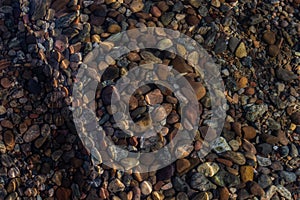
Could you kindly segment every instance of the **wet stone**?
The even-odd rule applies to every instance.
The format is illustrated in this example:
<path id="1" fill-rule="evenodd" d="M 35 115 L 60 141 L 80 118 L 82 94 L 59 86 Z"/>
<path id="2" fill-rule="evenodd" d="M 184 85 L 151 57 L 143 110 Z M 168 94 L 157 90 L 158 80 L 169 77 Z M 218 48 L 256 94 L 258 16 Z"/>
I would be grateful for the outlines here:
<path id="1" fill-rule="evenodd" d="M 29 127 L 29 129 L 24 133 L 23 138 L 25 142 L 31 142 L 37 138 L 40 134 L 40 127 L 37 125 L 31 125 L 33 126 Z"/>
<path id="2" fill-rule="evenodd" d="M 199 173 L 195 173 L 191 178 L 191 179 L 190 183 L 192 188 L 195 189 L 202 191 L 207 191 L 211 189 L 215 189 L 217 188 L 216 185 L 215 185 L 208 180 L 203 174 Z"/>

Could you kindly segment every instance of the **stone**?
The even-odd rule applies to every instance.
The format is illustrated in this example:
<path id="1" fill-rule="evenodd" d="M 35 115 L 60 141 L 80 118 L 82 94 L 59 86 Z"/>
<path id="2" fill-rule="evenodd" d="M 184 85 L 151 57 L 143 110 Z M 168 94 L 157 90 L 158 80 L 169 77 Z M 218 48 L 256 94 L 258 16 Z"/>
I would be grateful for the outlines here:
<path id="1" fill-rule="evenodd" d="M 157 6 L 153 6 L 151 9 L 151 11 L 150 11 L 153 16 L 158 18 L 159 17 L 163 14 L 162 13 L 158 7 Z"/>
<path id="2" fill-rule="evenodd" d="M 281 185 L 277 185 L 277 192 L 283 197 L 289 200 L 292 200 L 292 196 L 290 191 L 283 186 Z"/>
<path id="3" fill-rule="evenodd" d="M 200 191 L 207 191 L 211 189 L 215 189 L 217 188 L 216 185 L 215 185 L 208 180 L 203 174 L 199 173 L 196 173 L 192 175 L 191 179 L 190 184 L 192 188 Z"/>
<path id="4" fill-rule="evenodd" d="M 292 82 L 290 81 L 298 79 L 298 76 L 291 71 L 287 70 L 288 69 L 278 68 L 276 71 L 276 75 L 278 79 L 288 82 Z"/>
<path id="5" fill-rule="evenodd" d="M 146 93 L 145 100 L 149 105 L 153 105 L 160 104 L 163 102 L 163 95 L 159 89 L 156 89 L 152 91 L 147 94 Z"/>
<path id="6" fill-rule="evenodd" d="M 1 78 L 0 85 L 1 83 L 1 86 L 5 89 L 7 89 L 11 87 L 12 83 L 9 79 L 5 77 L 6 78 Z"/>
<path id="7" fill-rule="evenodd" d="M 193 88 L 195 93 L 198 100 L 201 100 L 206 94 L 206 89 L 203 85 L 202 83 L 198 82 L 191 81 L 190 83 L 192 87 Z"/>
<path id="8" fill-rule="evenodd" d="M 264 156 L 268 156 L 273 150 L 272 145 L 267 143 L 262 143 L 257 145 L 257 149 L 260 154 Z"/>
<path id="9" fill-rule="evenodd" d="M 211 143 L 211 148 L 217 153 L 222 153 L 227 151 L 231 151 L 231 149 L 227 142 L 225 138 L 221 137 L 218 138 L 214 141 Z"/>
<path id="10" fill-rule="evenodd" d="M 230 196 L 229 189 L 228 191 L 227 187 L 221 187 L 220 189 L 219 187 L 220 199 L 221 200 L 228 200 Z"/>
<path id="11" fill-rule="evenodd" d="M 217 8 L 219 8 L 221 6 L 221 2 L 218 0 L 212 0 L 211 3 L 211 5 Z"/>
<path id="12" fill-rule="evenodd" d="M 116 33 L 121 32 L 121 27 L 117 24 L 111 24 L 108 28 L 108 32 L 111 33 L 115 34 Z"/>
<path id="13" fill-rule="evenodd" d="M 275 44 L 276 40 L 276 36 L 274 32 L 272 31 L 268 31 L 270 30 L 266 31 L 263 35 L 263 39 L 267 44 L 271 45 Z"/>
<path id="14" fill-rule="evenodd" d="M 254 173 L 254 168 L 251 166 L 241 166 L 240 169 L 241 180 L 245 183 L 249 181 L 253 181 Z"/>
<path id="15" fill-rule="evenodd" d="M 262 174 L 258 176 L 258 184 L 264 189 L 265 189 L 272 185 L 272 180 L 270 176 L 265 174 Z"/>
<path id="16" fill-rule="evenodd" d="M 190 160 L 184 159 L 178 159 L 176 162 L 176 171 L 180 174 L 186 171 L 191 165 L 192 164 L 188 161 Z"/>
<path id="17" fill-rule="evenodd" d="M 32 0 L 34 1 L 30 1 L 30 13 L 31 19 L 35 21 L 43 18 L 46 14 L 51 2 L 50 0 Z"/>
<path id="18" fill-rule="evenodd" d="M 235 52 L 236 57 L 241 58 L 245 57 L 247 56 L 247 52 L 245 44 L 242 42 L 241 42 L 236 49 Z"/>
<path id="19" fill-rule="evenodd" d="M 236 186 L 240 184 L 240 180 L 239 177 L 232 174 L 224 170 L 219 170 L 219 171 L 216 175 L 212 177 L 212 181 L 217 185 L 221 187 L 231 187 Z"/>
<path id="20" fill-rule="evenodd" d="M 291 122 L 297 125 L 300 125 L 300 112 L 298 111 L 296 112 L 295 112 L 290 116 Z"/>
<path id="21" fill-rule="evenodd" d="M 221 155 L 226 158 L 239 165 L 244 165 L 246 162 L 245 156 L 242 153 L 238 152 L 230 151 L 228 151 L 221 154 Z"/>
<path id="22" fill-rule="evenodd" d="M 153 200 L 163 200 L 165 197 L 161 192 L 155 191 L 152 193 L 152 196 Z"/>
<path id="23" fill-rule="evenodd" d="M 277 137 L 279 141 L 280 144 L 281 142 L 281 144 L 286 146 L 287 145 L 289 144 L 289 139 L 287 137 L 285 132 L 281 130 L 278 130 L 277 133 Z"/>
<path id="24" fill-rule="evenodd" d="M 256 136 L 256 131 L 254 127 L 250 126 L 246 126 L 242 128 L 242 130 L 244 134 L 244 138 L 248 140 L 254 139 Z"/>
<path id="25" fill-rule="evenodd" d="M 257 155 L 256 157 L 259 165 L 263 167 L 270 166 L 272 163 L 273 162 L 269 159 L 271 158 L 267 158 Z"/>
<path id="26" fill-rule="evenodd" d="M 255 182 L 251 182 L 250 190 L 253 195 L 262 197 L 265 196 L 265 190 L 264 192 L 263 188 L 259 187 L 261 186 Z"/>
<path id="27" fill-rule="evenodd" d="M 296 174 L 292 172 L 282 171 L 280 173 L 280 177 L 281 177 L 288 183 L 292 183 L 296 181 L 297 179 L 297 178 Z"/>
<path id="28" fill-rule="evenodd" d="M 201 0 L 189 0 L 188 3 L 189 1 L 189 5 L 190 3 L 193 7 L 198 8 L 202 5 L 203 1 Z"/>
<path id="29" fill-rule="evenodd" d="M 167 49 L 173 46 L 173 44 L 172 40 L 171 40 L 167 38 L 160 40 L 157 44 L 157 48 L 163 50 Z"/>
<path id="30" fill-rule="evenodd" d="M 38 136 L 39 138 L 40 132 L 40 127 L 37 125 L 33 125 L 24 133 L 23 138 L 25 142 L 31 142 L 37 138 Z"/>
<path id="31" fill-rule="evenodd" d="M 130 5 L 129 8 L 130 6 L 130 10 L 134 13 L 142 11 L 144 7 L 144 4 L 142 0 L 133 0 Z"/>
<path id="32" fill-rule="evenodd" d="M 234 53 L 236 49 L 237 48 L 239 43 L 240 43 L 240 39 L 236 38 L 237 37 L 232 37 L 231 39 L 230 37 L 229 44 L 229 49 L 232 50 L 230 51 Z"/>
<path id="33" fill-rule="evenodd" d="M 219 170 L 220 169 L 217 163 L 213 162 L 206 162 L 197 167 L 197 171 L 200 173 L 204 174 L 207 177 L 213 177 Z"/>
<path id="34" fill-rule="evenodd" d="M 116 178 L 117 179 L 114 179 L 110 182 L 108 186 L 108 190 L 113 193 L 115 193 L 119 192 L 124 191 L 125 187 L 125 186 L 120 180 Z"/>
<path id="35" fill-rule="evenodd" d="M 146 181 L 144 181 L 140 184 L 141 192 L 142 194 L 146 196 L 150 194 L 151 194 L 152 190 L 152 186 L 150 182 Z"/>
<path id="36" fill-rule="evenodd" d="M 243 77 L 240 78 L 237 82 L 237 86 L 239 89 L 244 88 L 246 88 L 248 84 L 248 78 L 243 76 Z"/>
<path id="37" fill-rule="evenodd" d="M 72 191 L 69 189 L 62 187 L 60 187 L 56 190 L 55 195 L 57 199 L 58 200 L 72 199 L 71 198 Z"/>
<path id="38" fill-rule="evenodd" d="M 9 131 L 5 131 L 3 135 L 3 140 L 7 147 L 7 150 L 10 151 L 14 149 L 15 143 L 15 137 L 12 131 L 8 130 Z"/>
<path id="39" fill-rule="evenodd" d="M 188 15 L 186 18 L 186 20 L 187 24 L 191 26 L 198 25 L 200 22 L 200 20 L 197 16 L 193 15 Z"/>
<path id="40" fill-rule="evenodd" d="M 280 52 L 280 48 L 276 45 L 270 45 L 268 49 L 268 55 L 272 57 L 276 57 Z"/>
<path id="41" fill-rule="evenodd" d="M 163 13 L 161 17 L 161 22 L 162 22 L 164 26 L 168 26 L 171 22 L 172 21 L 175 14 L 172 12 L 165 12 L 167 13 Z"/>

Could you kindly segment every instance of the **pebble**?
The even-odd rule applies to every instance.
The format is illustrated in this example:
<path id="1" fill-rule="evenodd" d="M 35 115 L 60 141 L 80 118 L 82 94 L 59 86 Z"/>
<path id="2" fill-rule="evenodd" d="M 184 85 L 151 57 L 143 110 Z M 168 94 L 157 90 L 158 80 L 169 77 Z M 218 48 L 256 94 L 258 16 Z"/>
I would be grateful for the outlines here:
<path id="1" fill-rule="evenodd" d="M 250 190 L 253 195 L 261 197 L 265 196 L 265 190 L 264 192 L 263 188 L 261 188 L 259 184 L 255 182 L 251 182 Z"/>
<path id="2" fill-rule="evenodd" d="M 130 5 L 130 10 L 134 13 L 142 11 L 144 7 L 144 4 L 142 0 L 133 0 Z"/>
<path id="3" fill-rule="evenodd" d="M 261 174 L 258 178 L 258 184 L 264 189 L 265 189 L 272 185 L 272 180 L 270 176 L 263 174 Z"/>
<path id="4" fill-rule="evenodd" d="M 143 181 L 140 186 L 142 194 L 146 196 L 149 196 L 147 195 L 151 194 L 152 190 L 152 186 L 150 182 L 147 181 Z"/>
<path id="5" fill-rule="evenodd" d="M 256 157 L 259 165 L 263 167 L 270 166 L 272 163 L 273 162 L 269 159 L 271 158 L 268 158 L 262 157 L 258 155 Z"/>
<path id="6" fill-rule="evenodd" d="M 115 193 L 119 192 L 124 191 L 125 187 L 125 186 L 120 180 L 116 178 L 117 179 L 112 180 L 109 184 L 108 186 L 108 190 L 113 193 Z"/>
<path id="7" fill-rule="evenodd" d="M 300 125 L 300 112 L 295 112 L 290 116 L 292 123 L 293 123 L 297 125 Z"/>
<path id="8" fill-rule="evenodd" d="M 192 175 L 191 179 L 190 184 L 192 188 L 200 191 L 207 191 L 211 189 L 215 189 L 217 188 L 216 185 L 215 185 L 208 180 L 203 174 L 199 173 L 196 173 Z"/>
<path id="9" fill-rule="evenodd" d="M 116 33 L 120 32 L 121 31 L 121 27 L 117 24 L 111 24 L 108 28 L 108 32 L 111 33 L 115 34 Z"/>
<path id="10" fill-rule="evenodd" d="M 283 171 L 280 172 L 280 177 L 282 177 L 287 183 L 291 183 L 296 181 L 297 177 L 295 173 L 291 172 Z"/>
<path id="11" fill-rule="evenodd" d="M 197 171 L 200 173 L 204 174 L 207 177 L 213 177 L 219 170 L 220 169 L 217 163 L 211 162 L 206 162 L 202 164 L 197 167 Z"/>
<path id="12" fill-rule="evenodd" d="M 274 32 L 270 31 L 266 31 L 263 35 L 263 38 L 266 43 L 270 45 L 271 45 L 275 44 L 276 40 L 276 36 Z"/>
<path id="13" fill-rule="evenodd" d="M 254 173 L 254 168 L 251 166 L 241 166 L 240 168 L 241 180 L 246 183 L 246 182 L 251 181 L 253 181 Z"/>
<path id="14" fill-rule="evenodd" d="M 159 89 L 156 89 L 152 91 L 147 94 L 146 93 L 145 100 L 149 105 L 153 105 L 160 104 L 163 102 L 163 95 Z"/>
<path id="15" fill-rule="evenodd" d="M 29 127 L 29 129 L 24 133 L 23 138 L 25 142 L 31 142 L 37 138 L 38 136 L 39 138 L 40 132 L 40 127 L 37 125 L 31 125 L 33 126 Z"/>
<path id="16" fill-rule="evenodd" d="M 186 170 L 190 168 L 191 164 L 189 161 L 190 160 L 184 159 L 180 159 L 176 161 L 176 171 L 180 174 L 181 174 L 186 171 Z"/>
<path id="17" fill-rule="evenodd" d="M 244 134 L 244 138 L 248 140 L 254 139 L 256 136 L 256 132 L 255 128 L 254 128 L 251 126 L 246 126 L 242 128 L 242 130 Z"/>
<path id="18" fill-rule="evenodd" d="M 169 48 L 173 46 L 173 43 L 170 39 L 166 38 L 161 40 L 157 43 L 157 48 L 161 49 L 162 50 L 168 49 Z"/>
<path id="19" fill-rule="evenodd" d="M 236 176 L 224 170 L 219 170 L 219 171 L 216 175 L 212 177 L 212 181 L 217 185 L 221 187 L 232 187 L 236 186 L 240 184 L 240 180 L 238 176 Z"/>
<path id="20" fill-rule="evenodd" d="M 214 141 L 211 143 L 211 148 L 217 153 L 222 153 L 227 151 L 231 151 L 231 149 L 227 142 L 225 138 L 221 137 L 218 138 Z"/>
<path id="21" fill-rule="evenodd" d="M 235 51 L 235 53 L 236 57 L 241 58 L 245 57 L 247 56 L 247 52 L 245 44 L 242 42 L 237 46 L 237 47 Z"/>

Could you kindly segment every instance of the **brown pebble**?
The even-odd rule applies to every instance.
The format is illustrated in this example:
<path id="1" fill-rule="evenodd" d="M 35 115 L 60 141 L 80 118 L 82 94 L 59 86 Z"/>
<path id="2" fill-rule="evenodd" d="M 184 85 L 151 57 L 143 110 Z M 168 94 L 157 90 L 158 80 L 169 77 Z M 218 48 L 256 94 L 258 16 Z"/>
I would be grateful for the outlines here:
<path id="1" fill-rule="evenodd" d="M 251 182 L 250 190 L 253 195 L 263 197 L 261 196 L 265 196 L 265 192 L 258 183 L 257 183 L 253 181 L 254 182 Z"/>
<path id="2" fill-rule="evenodd" d="M 162 13 L 161 12 L 159 8 L 155 6 L 154 5 L 151 9 L 151 14 L 155 17 L 160 17 Z"/>
<path id="3" fill-rule="evenodd" d="M 228 200 L 230 195 L 229 191 L 227 187 L 222 187 L 224 188 L 219 188 L 220 198 L 220 200 Z"/>
<path id="4" fill-rule="evenodd" d="M 255 88 L 251 87 L 249 87 L 245 89 L 245 94 L 251 96 L 255 94 Z"/>
<path id="5" fill-rule="evenodd" d="M 185 159 L 180 159 L 176 161 L 176 169 L 179 174 L 180 174 L 190 167 L 191 164 L 190 164 L 189 160 Z"/>
<path id="6" fill-rule="evenodd" d="M 238 80 L 237 84 L 238 88 L 243 88 L 247 87 L 248 83 L 248 81 L 247 77 L 242 77 Z"/>
<path id="7" fill-rule="evenodd" d="M 244 134 L 244 138 L 248 140 L 254 139 L 256 136 L 256 132 L 255 128 L 254 128 L 251 126 L 246 126 L 242 128 Z"/>
<path id="8" fill-rule="evenodd" d="M 11 149 L 12 151 L 15 145 L 15 139 L 14 135 L 12 131 L 9 130 L 4 132 L 4 137 L 3 135 L 4 142 L 7 146 L 7 150 L 11 151 Z"/>
<path id="9" fill-rule="evenodd" d="M 1 86 L 6 89 L 10 87 L 12 83 L 9 79 L 5 77 L 6 78 L 2 78 L 0 82 Z"/>
<path id="10" fill-rule="evenodd" d="M 253 181 L 254 172 L 254 168 L 251 166 L 241 166 L 240 169 L 241 180 L 245 183 L 249 181 Z"/>
<path id="11" fill-rule="evenodd" d="M 241 130 L 242 126 L 240 122 L 233 122 L 232 125 L 232 129 L 235 131 L 236 135 L 241 137 L 242 135 L 242 128 Z"/>
<path id="12" fill-rule="evenodd" d="M 111 24 L 108 28 L 108 32 L 111 33 L 117 33 L 121 31 L 121 27 L 117 24 Z"/>
<path id="13" fill-rule="evenodd" d="M 275 44 L 276 40 L 276 36 L 274 32 L 270 31 L 266 31 L 263 35 L 263 39 L 267 44 L 271 45 Z"/>
<path id="14" fill-rule="evenodd" d="M 276 45 L 270 45 L 268 51 L 268 55 L 272 57 L 276 57 L 279 53 L 280 52 L 280 48 Z"/>
<path id="15" fill-rule="evenodd" d="M 192 26 L 197 25 L 200 23 L 200 20 L 197 16 L 193 15 L 188 15 L 186 18 L 187 25 L 188 24 Z"/>

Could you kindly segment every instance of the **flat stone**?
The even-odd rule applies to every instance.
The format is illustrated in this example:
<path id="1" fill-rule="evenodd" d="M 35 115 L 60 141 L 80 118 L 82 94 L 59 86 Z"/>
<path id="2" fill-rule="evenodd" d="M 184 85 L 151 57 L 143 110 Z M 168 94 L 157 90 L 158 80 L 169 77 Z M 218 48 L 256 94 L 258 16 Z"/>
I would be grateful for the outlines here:
<path id="1" fill-rule="evenodd" d="M 229 189 L 228 191 L 227 187 L 221 187 L 223 188 L 219 188 L 220 198 L 220 200 L 228 200 L 230 196 Z"/>
<path id="2" fill-rule="evenodd" d="M 140 185 L 141 191 L 142 194 L 147 196 L 147 195 L 151 194 L 152 190 L 152 186 L 150 182 L 147 181 L 143 181 Z"/>
<path id="3" fill-rule="evenodd" d="M 262 175 L 258 176 L 258 184 L 264 189 L 265 189 L 272 185 L 272 180 L 270 176 L 269 175 L 261 174 Z"/>
<path id="4" fill-rule="evenodd" d="M 272 31 L 266 31 L 263 35 L 263 39 L 267 44 L 271 45 L 275 44 L 276 40 L 276 36 L 274 32 Z"/>
<path id="5" fill-rule="evenodd" d="M 15 137 L 12 131 L 8 130 L 9 131 L 5 131 L 3 137 L 4 142 L 7 146 L 7 150 L 9 150 L 10 151 L 14 149 L 15 143 Z"/>
<path id="6" fill-rule="evenodd" d="M 224 170 L 219 170 L 219 171 L 216 175 L 212 177 L 212 181 L 217 185 L 221 187 L 232 187 L 237 185 L 240 184 L 240 180 L 239 177 L 232 174 Z"/>
<path id="7" fill-rule="evenodd" d="M 256 136 L 256 131 L 254 127 L 250 126 L 246 126 L 242 128 L 244 134 L 244 138 L 248 140 L 254 139 Z"/>
<path id="8" fill-rule="evenodd" d="M 254 168 L 251 166 L 241 166 L 240 168 L 241 180 L 245 183 L 249 181 L 253 181 L 254 173 Z"/>
<path id="9" fill-rule="evenodd" d="M 31 19 L 34 20 L 42 19 L 46 14 L 51 2 L 51 0 L 32 0 L 34 1 L 30 1 L 30 11 Z"/>
<path id="10" fill-rule="evenodd" d="M 108 28 L 108 32 L 110 33 L 114 33 L 112 34 L 117 33 L 121 31 L 121 27 L 117 24 L 111 24 Z"/>
<path id="11" fill-rule="evenodd" d="M 108 186 L 108 190 L 113 193 L 115 193 L 119 192 L 124 191 L 125 187 L 125 186 L 120 180 L 116 178 L 117 179 L 112 180 L 109 184 Z"/>
<path id="12" fill-rule="evenodd" d="M 231 151 L 227 151 L 227 152 L 222 153 L 222 156 L 226 158 L 239 165 L 244 165 L 246 162 L 245 156 L 242 153 L 238 152 Z"/>
<path id="13" fill-rule="evenodd" d="M 204 163 L 197 167 L 197 171 L 200 173 L 204 174 L 207 177 L 211 177 L 215 175 L 219 170 L 220 169 L 217 163 L 211 162 L 207 162 L 205 163 Z"/>
<path id="14" fill-rule="evenodd" d="M 289 200 L 293 199 L 292 198 L 292 195 L 290 191 L 283 186 L 281 185 L 277 185 L 277 192 L 283 197 Z"/>
<path id="15" fill-rule="evenodd" d="M 184 159 L 180 159 L 176 161 L 176 171 L 180 174 L 187 170 L 191 165 L 189 161 L 190 160 Z"/>
<path id="16" fill-rule="evenodd" d="M 261 186 L 255 182 L 251 182 L 250 190 L 253 195 L 262 197 L 265 196 L 265 190 L 264 192 L 263 188 L 259 187 Z"/>
<path id="17" fill-rule="evenodd" d="M 270 166 L 272 163 L 273 162 L 269 159 L 271 158 L 268 158 L 262 157 L 258 155 L 256 156 L 257 158 L 258 164 L 263 167 Z"/>
<path id="18" fill-rule="evenodd" d="M 292 172 L 282 171 L 280 173 L 280 177 L 282 177 L 287 183 L 291 183 L 295 182 L 297 178 L 296 174 Z"/>
<path id="19" fill-rule="evenodd" d="M 160 90 L 158 89 L 156 89 L 152 91 L 147 94 L 146 94 L 145 98 L 146 102 L 150 105 L 161 104 L 163 101 L 163 96 Z"/>
<path id="20" fill-rule="evenodd" d="M 293 123 L 297 125 L 300 125 L 300 112 L 294 112 L 290 117 L 290 118 L 292 122 Z"/>
<path id="21" fill-rule="evenodd" d="M 144 4 L 142 0 L 133 0 L 130 5 L 130 10 L 134 13 L 142 11 L 144 7 Z"/>
<path id="22" fill-rule="evenodd" d="M 211 143 L 211 148 L 217 153 L 222 153 L 227 151 L 231 151 L 231 149 L 227 142 L 225 138 L 221 137 L 218 138 L 214 141 Z"/>
<path id="23" fill-rule="evenodd" d="M 210 182 L 203 174 L 199 173 L 195 173 L 191 178 L 190 184 L 192 188 L 200 191 L 207 191 L 211 189 L 216 189 L 217 187 L 217 186 Z"/>
<path id="24" fill-rule="evenodd" d="M 247 56 L 247 52 L 245 44 L 242 42 L 241 42 L 236 49 L 235 52 L 236 57 L 241 58 L 245 57 Z"/>
<path id="25" fill-rule="evenodd" d="M 40 132 L 40 127 L 37 125 L 33 125 L 24 133 L 23 138 L 25 142 L 31 142 L 37 138 L 38 136 L 39 138 Z"/>

